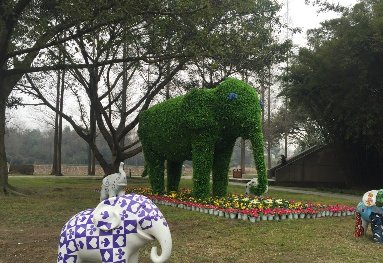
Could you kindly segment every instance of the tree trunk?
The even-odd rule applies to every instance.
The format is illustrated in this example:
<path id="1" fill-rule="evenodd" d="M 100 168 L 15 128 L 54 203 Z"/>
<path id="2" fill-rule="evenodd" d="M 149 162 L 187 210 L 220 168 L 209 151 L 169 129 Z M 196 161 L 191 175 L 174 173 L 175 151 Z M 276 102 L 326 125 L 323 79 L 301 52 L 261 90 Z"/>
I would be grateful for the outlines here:
<path id="1" fill-rule="evenodd" d="M 10 94 L 10 90 L 6 88 L 8 88 L 7 84 L 4 79 L 0 77 L 0 183 L 1 191 L 0 193 L 4 194 L 8 194 L 25 195 L 22 193 L 17 191 L 17 189 L 9 184 L 8 179 L 8 172 L 6 152 L 5 145 L 5 141 L 6 119 L 6 114 L 7 100 Z"/>
<path id="2" fill-rule="evenodd" d="M 6 106 L 6 97 L 1 96 L 0 99 L 0 178 L 0 185 L 3 193 L 7 194 L 8 192 L 8 180 L 7 161 L 5 147 L 5 136 Z"/>
<path id="3" fill-rule="evenodd" d="M 59 131 L 60 127 L 59 122 L 59 114 L 57 111 L 55 114 L 54 139 L 54 146 L 53 153 L 52 168 L 51 175 L 59 175 L 58 172 L 58 153 L 59 135 Z M 58 71 L 57 74 L 56 93 L 56 108 L 59 112 L 60 108 L 60 102 L 61 98 L 60 93 L 60 82 L 61 78 L 60 71 Z"/>
<path id="4" fill-rule="evenodd" d="M 96 108 L 95 110 L 97 97 L 98 81 L 98 72 L 96 68 L 94 69 L 90 69 L 90 78 L 89 89 L 91 99 L 90 104 L 90 133 L 91 139 L 93 144 L 95 144 L 96 134 Z M 95 175 L 95 157 L 93 152 L 91 148 L 89 146 L 88 159 L 88 174 L 91 175 Z"/>
<path id="5" fill-rule="evenodd" d="M 57 171 L 57 154 L 58 136 L 58 131 L 59 123 L 58 118 L 59 120 L 59 115 L 56 111 L 55 116 L 54 137 L 54 145 L 53 153 L 52 166 L 51 175 L 56 175 Z M 58 75 L 57 82 L 56 89 L 57 87 L 56 104 L 56 108 L 58 111 L 59 107 L 60 94 L 59 81 L 59 73 Z"/>
<path id="6" fill-rule="evenodd" d="M 268 93 L 268 97 L 267 102 L 268 100 L 267 106 L 268 104 L 267 119 L 267 130 L 268 132 L 266 137 L 267 139 L 267 160 L 268 169 L 271 169 L 271 149 L 272 145 L 271 136 L 271 79 L 271 70 L 269 66 L 269 78 Z"/>
<path id="7" fill-rule="evenodd" d="M 246 151 L 246 146 L 245 141 L 242 137 L 241 140 L 241 171 L 242 175 L 246 173 L 245 168 Z"/>
<path id="8" fill-rule="evenodd" d="M 58 124 L 59 124 L 57 146 L 57 173 L 56 175 L 62 176 L 62 130 L 63 130 L 62 123 L 62 116 L 60 113 Z M 62 114 L 63 111 L 64 91 L 65 85 L 64 78 L 65 80 L 65 70 L 62 71 L 61 79 L 61 83 L 60 100 L 60 107 L 59 109 Z"/>

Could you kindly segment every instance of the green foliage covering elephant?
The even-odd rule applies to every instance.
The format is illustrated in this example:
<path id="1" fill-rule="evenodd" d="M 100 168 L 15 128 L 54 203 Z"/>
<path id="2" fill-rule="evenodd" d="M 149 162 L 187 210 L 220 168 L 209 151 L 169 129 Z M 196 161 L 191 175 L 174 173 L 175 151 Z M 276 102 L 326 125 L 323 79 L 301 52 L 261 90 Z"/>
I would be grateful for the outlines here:
<path id="1" fill-rule="evenodd" d="M 256 190 L 256 194 L 263 194 L 266 189 L 267 181 L 263 150 L 263 138 L 261 124 L 261 110 L 258 97 L 254 88 L 240 80 L 229 78 L 213 89 L 195 89 L 184 96 L 180 96 L 158 104 L 141 113 L 140 116 L 138 133 L 142 143 L 146 164 L 146 171 L 149 175 L 149 179 L 153 191 L 160 194 L 165 192 L 164 171 L 165 159 L 167 163 L 167 191 L 177 191 L 181 175 L 183 160 L 193 160 L 193 194 L 197 197 L 204 198 L 210 195 L 210 174 L 212 170 L 212 192 L 214 196 L 225 196 L 227 192 L 229 164 L 236 139 L 240 137 L 250 140 L 252 144 L 259 183 Z"/>

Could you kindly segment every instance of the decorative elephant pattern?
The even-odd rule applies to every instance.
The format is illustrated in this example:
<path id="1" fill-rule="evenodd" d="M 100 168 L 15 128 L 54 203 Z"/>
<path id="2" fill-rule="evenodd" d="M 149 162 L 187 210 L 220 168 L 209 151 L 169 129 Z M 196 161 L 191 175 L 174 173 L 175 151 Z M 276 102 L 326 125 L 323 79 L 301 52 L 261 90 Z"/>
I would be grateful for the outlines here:
<path id="1" fill-rule="evenodd" d="M 162 256 L 158 256 L 156 248 L 153 246 L 151 257 L 153 262 L 163 262 L 167 260 L 170 255 L 171 247 L 171 237 L 167 222 L 163 215 L 154 203 L 149 199 L 144 196 L 135 194 L 129 194 L 127 195 L 110 198 L 103 201 L 94 209 L 89 209 L 82 211 L 71 218 L 63 227 L 59 239 L 59 245 L 58 250 L 57 263 L 103 262 L 125 263 L 138 261 L 138 249 L 146 243 L 155 238 L 158 240 L 162 248 Z"/>
<path id="2" fill-rule="evenodd" d="M 251 195 L 250 188 L 253 187 L 257 187 L 258 183 L 258 178 L 254 178 L 252 179 L 247 183 L 246 184 L 245 194 L 249 195 L 250 193 Z M 266 188 L 265 193 L 269 192 L 268 191 L 268 187 L 266 184 Z"/>
<path id="3" fill-rule="evenodd" d="M 359 237 L 365 235 L 367 231 L 369 225 L 371 222 L 371 229 L 373 236 L 373 240 L 378 243 L 383 243 L 383 189 L 379 190 L 371 190 L 365 193 L 363 197 L 361 202 L 357 205 L 355 219 L 356 218 L 354 236 Z"/>
<path id="4" fill-rule="evenodd" d="M 100 201 L 104 200 L 108 198 L 117 196 L 121 196 L 125 194 L 125 188 L 127 185 L 127 179 L 126 174 L 124 171 L 124 164 L 125 163 L 121 162 L 119 168 L 119 173 L 117 173 L 111 174 L 105 177 L 102 181 L 102 183 L 100 195 Z"/>

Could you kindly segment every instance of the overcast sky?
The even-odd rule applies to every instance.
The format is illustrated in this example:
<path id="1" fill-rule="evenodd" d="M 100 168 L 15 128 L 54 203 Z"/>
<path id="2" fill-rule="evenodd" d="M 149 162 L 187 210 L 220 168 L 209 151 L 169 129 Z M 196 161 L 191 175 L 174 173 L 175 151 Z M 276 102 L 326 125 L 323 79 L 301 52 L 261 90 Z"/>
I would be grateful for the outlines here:
<path id="1" fill-rule="evenodd" d="M 282 16 L 286 19 L 287 2 L 288 2 L 289 16 L 289 27 L 299 27 L 303 29 L 301 34 L 293 35 L 293 40 L 294 44 L 301 46 L 306 46 L 306 31 L 309 29 L 316 28 L 320 26 L 320 22 L 326 20 L 334 18 L 338 15 L 334 12 L 324 13 L 318 13 L 318 8 L 314 7 L 310 5 L 305 5 L 305 0 L 279 0 L 277 1 L 283 5 Z M 357 0 L 328 0 L 327 2 L 344 6 L 348 7 L 352 6 L 358 2 Z"/>
<path id="2" fill-rule="evenodd" d="M 306 31 L 309 29 L 315 28 L 320 26 L 320 22 L 329 19 L 337 17 L 335 13 L 317 13 L 318 8 L 309 5 L 305 5 L 305 0 L 278 0 L 279 3 L 283 5 L 281 15 L 286 21 L 287 17 L 287 1 L 288 3 L 288 19 L 290 27 L 298 27 L 302 29 L 302 33 L 291 36 L 295 45 L 302 46 L 306 46 Z M 42 124 L 39 120 L 40 113 L 29 107 L 22 107 L 17 110 L 11 110 L 11 120 L 10 124 L 14 126 L 18 126 L 21 128 L 47 128 L 46 124 Z M 343 0 L 339 1 L 331 0 L 327 1 L 331 3 L 339 3 L 344 6 L 351 6 L 358 2 L 357 0 Z M 287 37 L 287 33 L 286 35 L 282 37 Z"/>

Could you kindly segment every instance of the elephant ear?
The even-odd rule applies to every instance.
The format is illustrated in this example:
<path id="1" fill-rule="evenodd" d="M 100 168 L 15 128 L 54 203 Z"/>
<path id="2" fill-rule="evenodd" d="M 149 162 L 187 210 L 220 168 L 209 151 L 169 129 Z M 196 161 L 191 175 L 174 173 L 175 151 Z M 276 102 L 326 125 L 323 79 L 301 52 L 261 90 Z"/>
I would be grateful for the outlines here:
<path id="1" fill-rule="evenodd" d="M 181 116 L 183 116 L 183 120 L 182 123 L 186 128 L 194 130 L 210 129 L 216 126 L 216 122 L 214 108 L 215 96 L 212 90 L 203 89 L 193 89 L 190 93 L 186 94 L 181 105 Z"/>
<path id="2" fill-rule="evenodd" d="M 93 212 L 93 219 L 92 219 L 95 226 L 104 231 L 108 231 L 114 229 L 121 224 L 121 219 L 120 212 L 121 214 L 121 209 L 119 206 L 115 206 L 119 197 L 113 197 L 103 201 L 97 206 Z"/>

